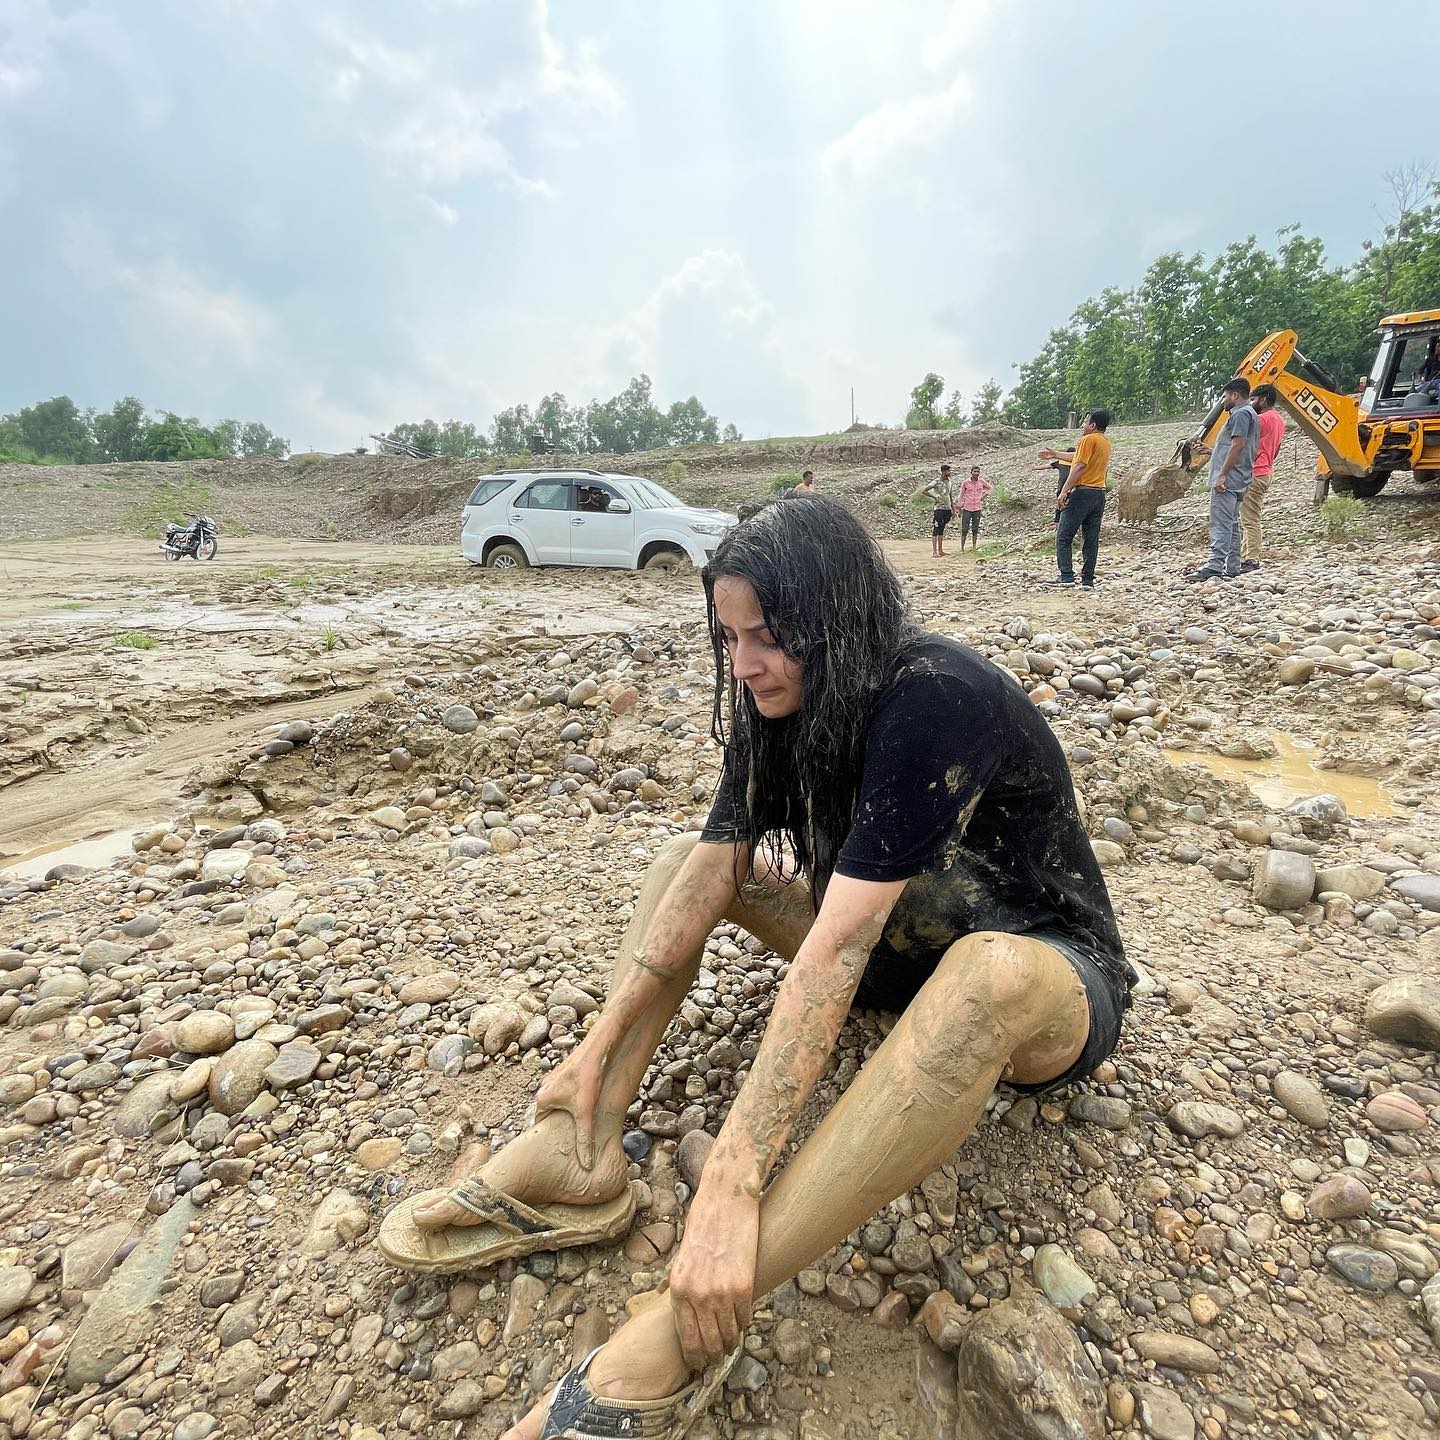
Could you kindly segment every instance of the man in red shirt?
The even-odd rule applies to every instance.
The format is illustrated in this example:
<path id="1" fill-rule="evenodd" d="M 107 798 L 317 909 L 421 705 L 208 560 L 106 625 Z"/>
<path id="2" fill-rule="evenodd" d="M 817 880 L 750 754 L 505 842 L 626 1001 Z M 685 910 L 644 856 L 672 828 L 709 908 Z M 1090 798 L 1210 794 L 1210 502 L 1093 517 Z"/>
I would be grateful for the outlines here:
<path id="1" fill-rule="evenodd" d="M 1276 407 L 1278 393 L 1273 385 L 1261 384 L 1251 393 L 1250 402 L 1258 417 L 1259 435 L 1252 482 L 1241 503 L 1239 515 L 1242 535 L 1242 574 L 1259 570 L 1262 541 L 1261 513 L 1272 478 L 1274 462 L 1285 432 L 1284 419 Z"/>

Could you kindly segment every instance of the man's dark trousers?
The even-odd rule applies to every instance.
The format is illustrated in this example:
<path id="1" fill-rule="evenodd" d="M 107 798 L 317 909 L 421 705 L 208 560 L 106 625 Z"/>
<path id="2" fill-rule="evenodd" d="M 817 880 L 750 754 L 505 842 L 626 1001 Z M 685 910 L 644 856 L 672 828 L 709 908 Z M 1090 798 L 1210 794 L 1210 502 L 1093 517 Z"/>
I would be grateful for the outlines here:
<path id="1" fill-rule="evenodd" d="M 1078 486 L 1072 490 L 1065 508 L 1060 512 L 1056 540 L 1056 556 L 1060 579 L 1073 583 L 1072 543 L 1077 532 L 1083 532 L 1082 549 L 1082 583 L 1093 585 L 1098 554 L 1101 523 L 1106 497 L 1106 490 L 1099 486 Z"/>

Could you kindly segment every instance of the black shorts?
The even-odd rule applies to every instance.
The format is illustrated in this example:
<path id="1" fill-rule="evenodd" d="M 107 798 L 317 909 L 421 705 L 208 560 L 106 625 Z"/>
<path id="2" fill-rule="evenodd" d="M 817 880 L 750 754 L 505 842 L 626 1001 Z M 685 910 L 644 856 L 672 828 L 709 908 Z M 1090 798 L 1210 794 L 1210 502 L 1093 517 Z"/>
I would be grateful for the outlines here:
<path id="1" fill-rule="evenodd" d="M 1123 1014 L 1131 1003 L 1130 989 L 1134 974 L 1129 965 L 1069 936 L 1049 930 L 1028 932 L 1027 938 L 1043 941 L 1066 957 L 1085 990 L 1089 1012 L 1089 1032 L 1080 1057 L 1058 1077 L 1034 1085 L 1008 1082 L 1013 1090 L 1038 1094 L 1054 1092 L 1084 1078 L 1114 1051 L 1119 1039 Z M 920 966 L 902 967 L 872 958 L 862 975 L 852 1006 L 900 1014 L 906 1009 L 932 974 Z"/>
<path id="2" fill-rule="evenodd" d="M 972 534 L 978 539 L 980 529 L 981 511 L 962 510 L 961 514 L 962 524 L 961 534 L 963 539 L 968 534 Z"/>
<path id="3" fill-rule="evenodd" d="M 936 509 L 933 513 L 932 536 L 943 536 L 946 527 L 952 517 L 953 512 L 949 509 Z"/>

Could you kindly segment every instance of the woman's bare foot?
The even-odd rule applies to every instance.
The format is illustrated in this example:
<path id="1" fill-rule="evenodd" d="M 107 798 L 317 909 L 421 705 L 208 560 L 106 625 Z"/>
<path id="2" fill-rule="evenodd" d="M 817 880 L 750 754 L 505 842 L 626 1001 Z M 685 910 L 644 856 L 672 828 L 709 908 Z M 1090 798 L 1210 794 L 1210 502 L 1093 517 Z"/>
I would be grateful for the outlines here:
<path id="1" fill-rule="evenodd" d="M 692 1377 L 682 1356 L 667 1295 L 626 1323 L 603 1347 L 590 1368 L 588 1379 L 596 1394 L 615 1399 L 644 1400 L 660 1399 L 682 1390 Z M 499 1440 L 540 1440 L 550 1398 L 548 1394 L 515 1426 L 503 1433 Z"/>
<path id="2" fill-rule="evenodd" d="M 586 1170 L 576 1156 L 574 1122 L 568 1114 L 559 1111 L 547 1114 L 500 1151 L 478 1171 L 479 1177 L 501 1192 L 534 1205 L 548 1203 L 597 1204 L 619 1195 L 626 1184 L 627 1161 L 620 1143 L 620 1124 L 596 1122 L 594 1169 Z M 481 1219 L 447 1195 L 415 1210 L 415 1223 L 425 1229 L 440 1229 L 452 1225 L 474 1225 Z"/>

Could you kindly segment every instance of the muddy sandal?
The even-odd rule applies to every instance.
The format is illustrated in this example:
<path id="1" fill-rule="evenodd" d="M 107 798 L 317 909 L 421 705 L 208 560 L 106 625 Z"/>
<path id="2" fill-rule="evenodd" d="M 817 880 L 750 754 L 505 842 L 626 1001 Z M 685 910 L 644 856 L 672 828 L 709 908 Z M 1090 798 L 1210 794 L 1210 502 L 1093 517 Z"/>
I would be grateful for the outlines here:
<path id="1" fill-rule="evenodd" d="M 474 1175 L 454 1188 L 426 1191 L 397 1205 L 383 1220 L 376 1243 L 382 1257 L 400 1269 L 422 1273 L 448 1273 L 484 1269 L 505 1259 L 614 1239 L 628 1231 L 635 1215 L 635 1199 L 630 1184 L 611 1201 L 582 1205 L 551 1203 L 531 1205 L 499 1191 Z M 413 1218 L 416 1208 L 446 1195 L 479 1218 L 479 1223 L 465 1226 L 452 1225 L 439 1229 L 422 1228 Z"/>
<path id="2" fill-rule="evenodd" d="M 540 1440 L 654 1440 L 680 1440 L 710 1405 L 741 1352 L 737 1348 L 674 1395 L 651 1401 L 629 1401 L 596 1396 L 586 1377 L 600 1346 L 561 1379 L 550 1400 Z"/>

